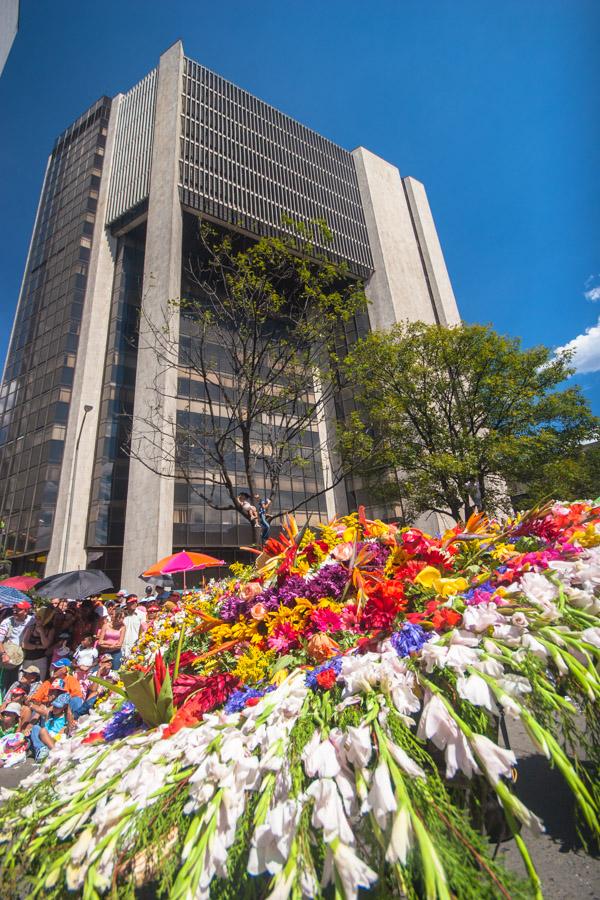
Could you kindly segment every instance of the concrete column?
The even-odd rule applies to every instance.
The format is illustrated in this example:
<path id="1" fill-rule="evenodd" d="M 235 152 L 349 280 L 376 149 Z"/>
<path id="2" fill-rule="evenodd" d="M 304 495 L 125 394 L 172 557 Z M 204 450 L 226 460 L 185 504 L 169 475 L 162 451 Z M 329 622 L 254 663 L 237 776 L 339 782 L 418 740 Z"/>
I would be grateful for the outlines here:
<path id="1" fill-rule="evenodd" d="M 178 313 L 172 314 L 168 302 L 180 298 L 181 280 L 182 217 L 178 190 L 183 61 L 183 46 L 178 41 L 161 56 L 158 72 L 142 299 L 132 435 L 123 556 L 122 584 L 132 590 L 140 588 L 139 573 L 172 550 L 174 485 L 172 464 L 176 415 L 176 371 L 161 364 L 156 352 L 154 330 L 168 322 L 172 339 L 178 338 Z M 152 425 L 153 420 L 162 431 L 162 437 Z"/>
<path id="2" fill-rule="evenodd" d="M 86 567 L 86 534 L 104 371 L 106 344 L 110 320 L 116 242 L 105 227 L 105 220 L 119 110 L 122 95 L 117 95 L 112 101 L 94 229 L 85 298 L 59 487 L 50 548 L 45 573 L 49 575 Z M 92 406 L 81 429 L 85 404 Z M 81 437 L 77 454 L 76 447 L 80 429 Z"/>
<path id="3" fill-rule="evenodd" d="M 450 326 L 460 323 L 460 316 L 429 204 L 424 185 L 412 178 L 408 177 L 403 179 L 405 191 L 427 276 L 429 287 L 440 324 Z"/>
<path id="4" fill-rule="evenodd" d="M 435 323 L 436 316 L 406 195 L 400 174 L 397 168 L 364 148 L 360 147 L 352 151 L 374 264 L 374 272 L 366 286 L 366 294 L 370 302 L 368 313 L 372 330 L 386 330 L 399 321 L 406 320 Z"/>

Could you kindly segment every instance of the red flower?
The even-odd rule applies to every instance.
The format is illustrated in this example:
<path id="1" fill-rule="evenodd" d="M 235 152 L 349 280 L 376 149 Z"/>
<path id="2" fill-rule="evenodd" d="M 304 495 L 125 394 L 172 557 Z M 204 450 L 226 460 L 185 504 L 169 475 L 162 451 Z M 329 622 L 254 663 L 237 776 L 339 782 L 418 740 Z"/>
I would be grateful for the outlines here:
<path id="1" fill-rule="evenodd" d="M 322 609 L 313 610 L 311 614 L 311 620 L 320 631 L 328 632 L 329 631 L 338 631 L 342 626 L 342 622 L 340 615 L 327 608 Z"/>
<path id="2" fill-rule="evenodd" d="M 376 629 L 386 629 L 390 627 L 397 614 L 407 606 L 404 597 L 404 589 L 401 582 L 395 580 L 380 582 L 372 589 L 361 618 L 361 625 L 368 630 Z"/>
<path id="3" fill-rule="evenodd" d="M 262 698 L 260 697 L 251 697 L 247 699 L 246 704 L 247 707 L 251 707 L 255 706 L 259 703 Z"/>
<path id="4" fill-rule="evenodd" d="M 180 656 L 179 671 L 185 668 L 195 661 L 194 660 L 198 658 L 198 654 L 192 651 L 183 651 Z M 172 677 L 174 672 L 175 663 L 173 662 L 169 664 L 169 672 Z"/>
<path id="5" fill-rule="evenodd" d="M 323 671 L 318 673 L 316 677 L 316 680 L 320 687 L 325 690 L 329 690 L 335 685 L 337 676 L 334 669 L 327 669 Z"/>
<path id="6" fill-rule="evenodd" d="M 162 686 L 167 674 L 167 670 L 161 653 L 158 651 L 155 656 L 154 663 L 153 681 L 156 697 L 158 698 Z"/>

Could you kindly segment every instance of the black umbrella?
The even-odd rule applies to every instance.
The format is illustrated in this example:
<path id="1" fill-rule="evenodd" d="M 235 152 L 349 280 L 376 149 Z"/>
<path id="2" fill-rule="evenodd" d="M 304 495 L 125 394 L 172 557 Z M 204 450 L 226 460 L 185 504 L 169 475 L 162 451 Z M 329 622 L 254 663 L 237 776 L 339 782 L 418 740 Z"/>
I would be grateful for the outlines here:
<path id="1" fill-rule="evenodd" d="M 168 587 L 173 588 L 174 584 L 172 576 L 167 574 L 167 575 L 150 576 L 146 576 L 140 575 L 139 577 L 144 581 L 153 586 Z"/>
<path id="2" fill-rule="evenodd" d="M 36 593 L 43 597 L 53 598 L 57 597 L 62 598 L 80 599 L 106 591 L 114 590 L 114 586 L 108 577 L 101 570 L 78 570 L 47 577 L 38 583 L 35 589 Z"/>

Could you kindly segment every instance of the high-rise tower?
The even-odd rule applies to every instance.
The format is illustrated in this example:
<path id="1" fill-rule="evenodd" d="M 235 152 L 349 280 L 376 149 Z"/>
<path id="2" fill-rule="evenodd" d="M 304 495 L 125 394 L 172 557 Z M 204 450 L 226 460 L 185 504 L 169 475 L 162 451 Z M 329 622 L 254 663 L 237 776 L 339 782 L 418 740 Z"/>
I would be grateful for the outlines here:
<path id="1" fill-rule="evenodd" d="M 369 326 L 380 329 L 407 318 L 452 325 L 460 319 L 423 185 L 362 147 L 350 153 L 185 56 L 180 41 L 163 53 L 157 67 L 127 93 L 100 100 L 57 139 L 46 171 L 0 393 L 0 513 L 5 523 L 5 546 L 20 571 L 46 564 L 46 574 L 95 563 L 131 587 L 143 567 L 178 547 L 218 547 L 223 554 L 250 539 L 234 515 L 205 507 L 191 497 L 185 484 L 161 476 L 140 462 L 147 436 L 139 423 L 161 384 L 166 416 L 176 422 L 178 409 L 202 408 L 202 397 L 190 397 L 173 372 L 162 372 L 155 353 L 138 335 L 144 321 L 165 315 L 169 301 L 180 296 L 187 227 L 198 216 L 250 236 L 280 233 L 284 217 L 304 221 L 325 219 L 333 235 L 326 251 L 366 282 Z M 345 503 L 341 492 L 331 490 L 311 508 L 324 516 Z M 315 485 L 292 484 L 294 502 Z M 324 467 L 302 476 L 319 485 Z M 126 445 L 130 440 L 136 452 L 130 458 Z"/>

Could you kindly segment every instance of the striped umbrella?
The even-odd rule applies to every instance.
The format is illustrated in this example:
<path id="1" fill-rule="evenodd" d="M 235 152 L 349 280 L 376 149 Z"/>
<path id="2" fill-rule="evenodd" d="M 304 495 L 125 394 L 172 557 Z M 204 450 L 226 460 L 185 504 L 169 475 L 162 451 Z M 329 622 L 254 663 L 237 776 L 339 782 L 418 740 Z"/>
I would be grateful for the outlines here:
<path id="1" fill-rule="evenodd" d="M 30 598 L 20 591 L 14 588 L 0 585 L 0 606 L 9 607 L 13 607 L 18 603 L 24 601 L 31 604 Z"/>

